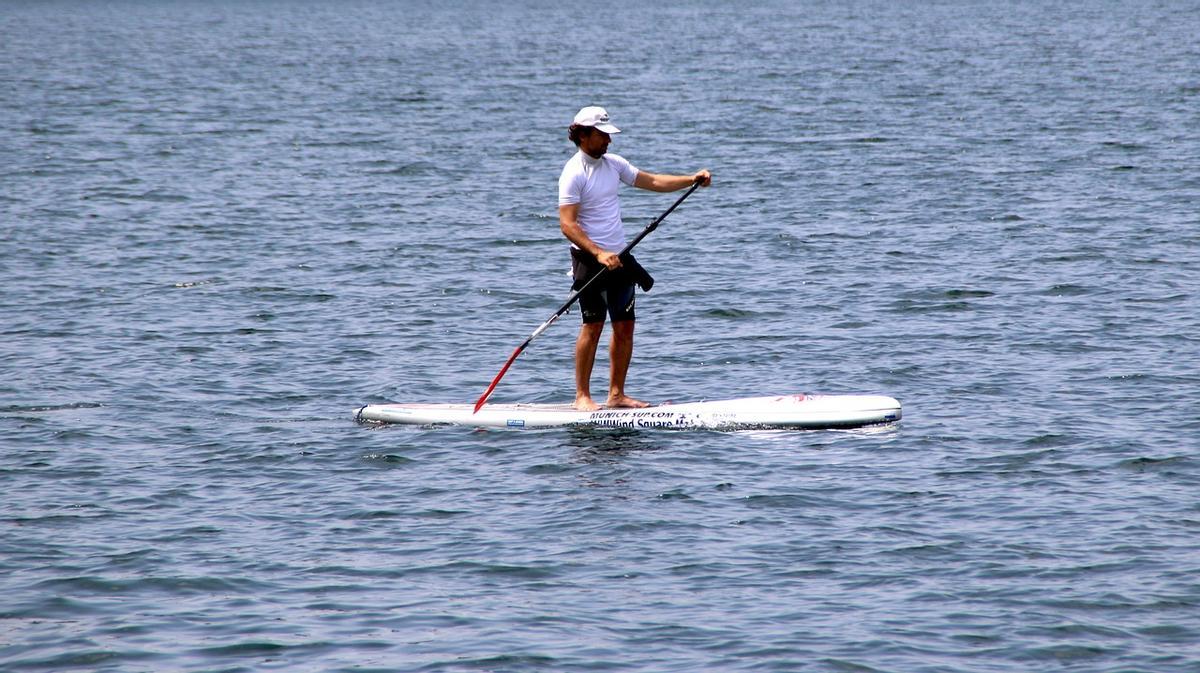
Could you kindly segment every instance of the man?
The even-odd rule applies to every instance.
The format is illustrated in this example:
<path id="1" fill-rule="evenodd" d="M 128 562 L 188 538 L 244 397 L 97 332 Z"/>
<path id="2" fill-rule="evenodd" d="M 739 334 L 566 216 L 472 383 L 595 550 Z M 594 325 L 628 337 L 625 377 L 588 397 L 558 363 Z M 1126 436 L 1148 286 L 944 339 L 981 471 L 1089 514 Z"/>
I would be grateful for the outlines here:
<path id="1" fill-rule="evenodd" d="M 559 213 L 561 230 L 571 243 L 573 268 L 576 289 L 604 266 L 609 270 L 579 297 L 583 323 L 575 347 L 575 408 L 588 411 L 600 408 L 590 394 L 590 380 L 597 348 L 607 314 L 611 319 L 613 330 L 610 346 L 610 384 L 606 407 L 642 408 L 650 405 L 625 394 L 625 381 L 633 350 L 635 279 L 647 290 L 652 282 L 632 257 L 619 258 L 618 254 L 626 244 L 618 194 L 619 183 L 657 192 L 673 192 L 698 182 L 707 187 L 711 182 L 710 171 L 702 170 L 692 175 L 659 175 L 638 170 L 622 157 L 606 153 L 613 135 L 620 132 L 602 107 L 589 106 L 580 109 L 567 133 L 579 150 L 565 165 L 559 179 Z"/>

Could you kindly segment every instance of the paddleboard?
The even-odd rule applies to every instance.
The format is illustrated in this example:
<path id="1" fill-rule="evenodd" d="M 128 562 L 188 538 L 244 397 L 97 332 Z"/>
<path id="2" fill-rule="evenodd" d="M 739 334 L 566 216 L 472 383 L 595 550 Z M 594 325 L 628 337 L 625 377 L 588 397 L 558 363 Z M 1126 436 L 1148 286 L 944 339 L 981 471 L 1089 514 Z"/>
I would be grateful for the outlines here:
<path id="1" fill-rule="evenodd" d="M 603 409 L 591 412 L 575 410 L 568 404 L 488 404 L 474 414 L 472 404 L 376 404 L 363 406 L 355 411 L 357 421 L 419 425 L 449 424 L 478 427 L 537 428 L 572 427 L 691 430 L 800 429 L 849 428 L 897 422 L 901 417 L 901 404 L 893 398 L 879 395 L 840 395 L 795 394 L 659 405 L 640 409 Z"/>

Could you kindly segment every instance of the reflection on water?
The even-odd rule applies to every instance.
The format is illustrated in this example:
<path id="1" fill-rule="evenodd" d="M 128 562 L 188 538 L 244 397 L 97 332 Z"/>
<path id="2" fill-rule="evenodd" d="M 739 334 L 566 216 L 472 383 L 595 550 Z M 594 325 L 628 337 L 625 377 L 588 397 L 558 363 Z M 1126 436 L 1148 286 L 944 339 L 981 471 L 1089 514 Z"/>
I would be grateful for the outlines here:
<path id="1" fill-rule="evenodd" d="M 625 428 L 609 429 L 585 428 L 570 428 L 565 430 L 566 437 L 565 445 L 571 449 L 572 462 L 582 463 L 617 462 L 623 457 L 636 453 L 659 451 L 664 448 L 662 443 L 656 440 L 655 434 Z"/>

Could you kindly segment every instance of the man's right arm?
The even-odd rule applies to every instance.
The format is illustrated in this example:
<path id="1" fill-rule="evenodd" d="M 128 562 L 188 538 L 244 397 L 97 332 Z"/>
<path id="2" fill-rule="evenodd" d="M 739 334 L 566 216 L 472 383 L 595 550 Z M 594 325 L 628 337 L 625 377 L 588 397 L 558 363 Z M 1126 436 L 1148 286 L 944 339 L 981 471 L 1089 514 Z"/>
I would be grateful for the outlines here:
<path id="1" fill-rule="evenodd" d="M 617 254 L 601 248 L 587 236 L 578 222 L 579 203 L 559 206 L 560 227 L 566 238 L 579 248 L 590 254 L 612 271 L 622 265 Z"/>

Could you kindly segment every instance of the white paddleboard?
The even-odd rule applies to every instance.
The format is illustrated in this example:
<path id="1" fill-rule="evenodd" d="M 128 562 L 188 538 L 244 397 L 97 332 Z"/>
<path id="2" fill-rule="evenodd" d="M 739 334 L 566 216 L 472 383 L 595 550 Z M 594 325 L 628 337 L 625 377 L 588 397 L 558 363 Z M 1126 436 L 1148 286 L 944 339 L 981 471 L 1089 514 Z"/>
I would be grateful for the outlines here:
<path id="1" fill-rule="evenodd" d="M 797 394 L 659 405 L 641 409 L 604 409 L 590 412 L 574 410 L 569 404 L 488 404 L 474 414 L 472 404 L 378 404 L 361 407 L 355 411 L 355 420 L 418 425 L 446 424 L 480 427 L 533 428 L 574 427 L 652 429 L 703 429 L 712 430 L 849 428 L 897 422 L 901 417 L 901 404 L 893 398 L 879 395 L 816 395 Z"/>

